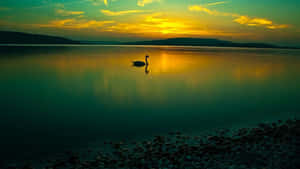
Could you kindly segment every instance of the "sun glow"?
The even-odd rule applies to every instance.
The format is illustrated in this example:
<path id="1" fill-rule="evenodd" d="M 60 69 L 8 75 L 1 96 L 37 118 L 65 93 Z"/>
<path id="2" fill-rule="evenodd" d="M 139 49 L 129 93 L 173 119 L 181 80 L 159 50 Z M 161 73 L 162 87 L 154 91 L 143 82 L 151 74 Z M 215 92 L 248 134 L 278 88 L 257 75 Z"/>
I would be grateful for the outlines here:
<path id="1" fill-rule="evenodd" d="M 13 28 L 17 31 L 29 30 L 29 32 L 34 32 L 44 34 L 55 34 L 73 39 L 84 39 L 83 37 L 91 38 L 95 40 L 114 40 L 118 41 L 122 38 L 131 41 L 138 39 L 157 39 L 177 37 L 189 37 L 212 38 L 249 41 L 250 40 L 273 41 L 273 39 L 298 41 L 299 37 L 299 31 L 298 16 L 294 15 L 287 16 L 277 12 L 270 13 L 262 11 L 253 12 L 256 8 L 249 7 L 249 11 L 241 10 L 244 7 L 235 2 L 227 1 L 213 1 L 189 2 L 176 0 L 172 1 L 158 0 L 138 0 L 133 1 L 109 0 L 96 0 L 78 1 L 70 0 L 67 2 L 59 3 L 55 3 L 51 1 L 40 1 L 38 6 L 27 6 L 23 4 L 19 5 L 25 7 L 15 8 L 13 3 L 4 6 L 0 4 L 0 21 L 1 29 L 9 29 Z M 25 19 L 20 20 L 20 16 Z M 239 4 L 244 4 L 244 1 Z M 234 12 L 231 7 L 234 7 Z"/>

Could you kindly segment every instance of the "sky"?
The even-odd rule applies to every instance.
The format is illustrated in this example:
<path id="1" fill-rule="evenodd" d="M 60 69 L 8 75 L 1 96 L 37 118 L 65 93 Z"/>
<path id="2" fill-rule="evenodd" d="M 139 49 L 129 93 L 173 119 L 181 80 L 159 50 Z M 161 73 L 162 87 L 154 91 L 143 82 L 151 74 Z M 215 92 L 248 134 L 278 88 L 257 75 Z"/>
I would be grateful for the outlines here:
<path id="1" fill-rule="evenodd" d="M 213 38 L 243 42 L 265 42 L 269 43 L 293 45 L 300 46 L 300 13 L 298 8 L 300 5 L 300 0 L 223 0 L 114 0 L 0 0 L 0 30 L 20 31 L 24 32 L 44 34 L 62 36 L 76 40 L 121 41 L 129 41 L 159 39 L 178 37 Z"/>

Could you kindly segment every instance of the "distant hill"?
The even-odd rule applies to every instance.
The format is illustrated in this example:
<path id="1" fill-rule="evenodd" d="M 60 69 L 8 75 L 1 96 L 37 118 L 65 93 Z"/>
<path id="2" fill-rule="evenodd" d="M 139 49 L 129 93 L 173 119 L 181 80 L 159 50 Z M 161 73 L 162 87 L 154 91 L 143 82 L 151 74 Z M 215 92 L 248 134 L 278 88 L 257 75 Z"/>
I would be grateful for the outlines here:
<path id="1" fill-rule="evenodd" d="M 224 47 L 236 47 L 259 48 L 275 48 L 296 49 L 300 49 L 300 48 L 280 46 L 270 44 L 260 43 L 239 43 L 228 41 L 216 39 L 202 38 L 174 38 L 159 40 L 145 41 L 129 42 L 107 41 L 77 41 L 61 37 L 44 35 L 33 34 L 17 32 L 5 31 L 0 31 L 0 44 L 75 44 L 88 45 L 92 44 L 107 45 L 155 45 L 190 46 L 201 46 Z"/>
<path id="2" fill-rule="evenodd" d="M 80 41 L 80 44 L 88 44 L 86 45 L 91 44 L 95 44 L 98 45 L 96 44 L 101 45 L 121 45 L 122 43 L 123 42 L 115 41 Z"/>
<path id="3" fill-rule="evenodd" d="M 75 41 L 65 38 L 53 36 L 43 35 L 33 34 L 17 32 L 5 31 L 0 31 L 0 44 L 78 44 L 79 42 L 80 41 Z"/>
<path id="4" fill-rule="evenodd" d="M 220 40 L 216 39 L 202 38 L 169 38 L 171 39 L 157 40 L 150 41 L 130 42 L 124 44 L 131 45 L 165 45 L 184 46 L 204 46 L 223 47 L 241 47 L 260 48 L 288 48 L 269 44 L 261 43 L 237 43 L 229 41 Z"/>

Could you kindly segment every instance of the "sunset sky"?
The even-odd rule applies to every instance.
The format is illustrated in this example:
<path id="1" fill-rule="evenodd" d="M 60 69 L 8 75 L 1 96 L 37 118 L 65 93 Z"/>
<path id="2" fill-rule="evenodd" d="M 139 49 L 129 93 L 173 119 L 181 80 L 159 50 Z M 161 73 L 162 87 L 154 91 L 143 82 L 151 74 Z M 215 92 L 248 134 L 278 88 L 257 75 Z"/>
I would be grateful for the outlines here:
<path id="1" fill-rule="evenodd" d="M 169 38 L 174 37 L 192 37 L 215 38 L 245 42 L 270 42 L 279 44 L 300 45 L 300 24 L 299 20 L 300 16 L 299 8 L 300 4 L 299 0 L 233 0 L 123 0 L 0 0 L 0 30 L 9 30 L 62 36 L 77 40 L 99 40 L 128 41 Z"/>

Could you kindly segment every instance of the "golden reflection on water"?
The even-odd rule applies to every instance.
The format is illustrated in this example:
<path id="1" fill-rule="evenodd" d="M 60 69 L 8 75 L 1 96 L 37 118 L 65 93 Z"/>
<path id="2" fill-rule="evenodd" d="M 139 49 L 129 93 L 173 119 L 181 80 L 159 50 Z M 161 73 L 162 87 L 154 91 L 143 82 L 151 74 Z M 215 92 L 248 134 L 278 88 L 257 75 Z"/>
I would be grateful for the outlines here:
<path id="1" fill-rule="evenodd" d="M 245 65 L 242 67 L 237 68 L 235 72 L 234 70 L 234 76 L 240 81 L 249 79 L 253 79 L 262 80 L 266 79 L 272 75 L 272 74 L 276 74 L 278 75 L 284 73 L 284 66 L 286 65 L 279 63 L 275 63 L 277 64 L 270 63 L 270 64 L 252 65 Z"/>
<path id="2" fill-rule="evenodd" d="M 298 69 L 294 66 L 299 66 L 299 60 L 296 60 L 296 64 L 292 64 L 282 61 L 282 56 L 273 56 L 272 61 L 269 60 L 271 56 L 259 55 L 251 53 L 217 52 L 213 52 L 166 50 L 166 49 L 148 51 L 150 56 L 149 60 L 150 64 L 147 68 L 137 68 L 132 66 L 132 61 L 137 60 L 144 60 L 146 52 L 142 50 L 130 50 L 125 52 L 112 50 L 103 52 L 94 48 L 92 51 L 71 50 L 63 53 L 45 54 L 39 54 L 36 56 L 26 57 L 15 59 L 2 59 L 0 64 L 3 69 L 31 71 L 30 73 L 35 74 L 40 73 L 41 76 L 46 73 L 55 73 L 56 81 L 67 91 L 80 95 L 92 90 L 95 96 L 103 96 L 112 97 L 118 102 L 131 102 L 132 97 L 138 97 L 143 100 L 162 102 L 170 97 L 171 93 L 176 91 L 167 91 L 170 85 L 173 89 L 184 90 L 188 90 L 188 92 L 201 92 L 208 95 L 214 92 L 216 86 L 220 84 L 238 84 L 243 82 L 267 80 L 275 76 L 279 77 L 290 69 Z"/>

